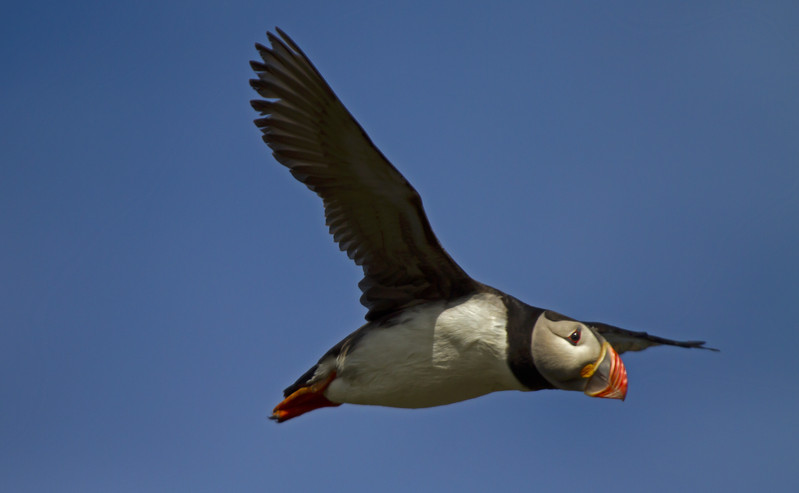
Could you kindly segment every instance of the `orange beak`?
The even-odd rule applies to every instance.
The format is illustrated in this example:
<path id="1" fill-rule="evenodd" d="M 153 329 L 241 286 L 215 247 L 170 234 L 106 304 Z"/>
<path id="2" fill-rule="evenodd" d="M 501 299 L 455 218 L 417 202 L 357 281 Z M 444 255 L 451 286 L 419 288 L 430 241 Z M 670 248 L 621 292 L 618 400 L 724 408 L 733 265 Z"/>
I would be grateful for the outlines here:
<path id="1" fill-rule="evenodd" d="M 604 341 L 602 346 L 602 350 L 599 358 L 595 363 L 587 365 L 583 370 L 581 374 L 588 379 L 584 393 L 592 397 L 611 398 L 624 400 L 627 392 L 627 386 L 628 382 L 627 377 L 626 370 L 621 359 L 618 354 L 608 342 Z"/>

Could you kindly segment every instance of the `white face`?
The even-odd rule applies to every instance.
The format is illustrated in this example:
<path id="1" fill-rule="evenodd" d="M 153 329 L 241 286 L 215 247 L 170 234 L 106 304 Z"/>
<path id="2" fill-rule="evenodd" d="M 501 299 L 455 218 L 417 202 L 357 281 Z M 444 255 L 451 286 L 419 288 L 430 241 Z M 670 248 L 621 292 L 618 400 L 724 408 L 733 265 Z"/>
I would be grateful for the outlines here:
<path id="1" fill-rule="evenodd" d="M 550 311 L 546 311 L 539 316 L 534 328 L 531 343 L 532 354 L 537 369 L 548 381 L 558 388 L 568 390 L 585 391 L 588 379 L 580 373 L 589 365 L 595 363 L 601 356 L 604 339 L 584 324 Z"/>

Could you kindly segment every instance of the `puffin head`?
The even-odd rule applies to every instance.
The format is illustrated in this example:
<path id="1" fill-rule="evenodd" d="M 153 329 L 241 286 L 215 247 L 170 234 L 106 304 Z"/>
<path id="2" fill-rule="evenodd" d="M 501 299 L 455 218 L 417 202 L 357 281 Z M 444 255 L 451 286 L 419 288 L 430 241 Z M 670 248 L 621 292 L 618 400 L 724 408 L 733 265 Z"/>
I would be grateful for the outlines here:
<path id="1" fill-rule="evenodd" d="M 597 332 L 583 323 L 552 311 L 545 311 L 538 317 L 532 334 L 531 345 L 532 355 L 536 367 L 543 377 L 558 389 L 581 391 L 590 396 L 607 398 L 624 399 L 627 391 L 627 377 L 625 368 L 618 354 L 608 342 Z"/>

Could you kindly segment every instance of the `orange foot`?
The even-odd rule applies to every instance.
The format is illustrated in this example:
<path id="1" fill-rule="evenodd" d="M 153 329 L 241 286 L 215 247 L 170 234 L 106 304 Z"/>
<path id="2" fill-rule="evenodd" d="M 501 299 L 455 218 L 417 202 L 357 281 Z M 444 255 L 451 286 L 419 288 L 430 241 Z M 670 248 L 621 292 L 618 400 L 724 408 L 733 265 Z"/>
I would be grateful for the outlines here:
<path id="1" fill-rule="evenodd" d="M 334 379 L 336 375 L 334 371 L 327 379 L 309 386 L 302 387 L 288 396 L 274 408 L 273 412 L 270 418 L 278 422 L 282 422 L 293 418 L 318 408 L 336 406 L 342 405 L 331 401 L 324 396 L 324 391 L 327 387 Z"/>

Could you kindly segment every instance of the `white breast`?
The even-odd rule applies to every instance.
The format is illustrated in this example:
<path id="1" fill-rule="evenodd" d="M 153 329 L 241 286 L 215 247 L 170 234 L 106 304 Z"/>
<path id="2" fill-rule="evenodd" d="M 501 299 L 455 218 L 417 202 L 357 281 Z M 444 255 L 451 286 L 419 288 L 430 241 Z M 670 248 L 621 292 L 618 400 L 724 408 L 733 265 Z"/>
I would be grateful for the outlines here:
<path id="1" fill-rule="evenodd" d="M 335 402 L 414 408 L 436 406 L 468 399 L 499 390 L 525 390 L 512 374 L 507 361 L 506 307 L 497 296 L 490 294 L 479 294 L 448 304 L 442 302 L 425 305 L 409 311 L 393 326 L 371 328 L 348 354 L 341 354 L 335 359 L 324 364 L 334 366 L 337 376 L 325 392 L 326 397 Z"/>

